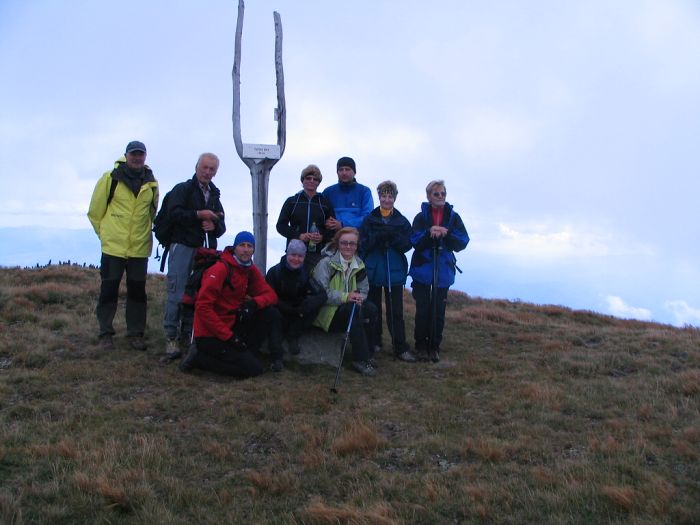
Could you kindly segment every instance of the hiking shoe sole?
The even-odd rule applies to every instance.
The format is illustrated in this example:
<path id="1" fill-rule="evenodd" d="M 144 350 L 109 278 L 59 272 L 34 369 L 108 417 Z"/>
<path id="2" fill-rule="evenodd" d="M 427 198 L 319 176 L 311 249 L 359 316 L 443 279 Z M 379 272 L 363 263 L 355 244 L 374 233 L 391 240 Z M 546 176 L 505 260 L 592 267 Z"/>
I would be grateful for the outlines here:
<path id="1" fill-rule="evenodd" d="M 143 337 L 130 337 L 129 340 L 129 344 L 132 349 L 139 351 L 144 351 L 147 349 L 147 345 L 145 342 Z"/>
<path id="2" fill-rule="evenodd" d="M 356 361 L 352 363 L 353 369 L 362 375 L 366 377 L 372 377 L 376 376 L 376 371 L 370 363 L 366 361 Z"/>
<path id="3" fill-rule="evenodd" d="M 415 363 L 417 360 L 415 356 L 410 352 L 409 351 L 405 351 L 401 353 L 396 355 L 395 356 L 396 359 L 401 361 L 411 363 Z"/>

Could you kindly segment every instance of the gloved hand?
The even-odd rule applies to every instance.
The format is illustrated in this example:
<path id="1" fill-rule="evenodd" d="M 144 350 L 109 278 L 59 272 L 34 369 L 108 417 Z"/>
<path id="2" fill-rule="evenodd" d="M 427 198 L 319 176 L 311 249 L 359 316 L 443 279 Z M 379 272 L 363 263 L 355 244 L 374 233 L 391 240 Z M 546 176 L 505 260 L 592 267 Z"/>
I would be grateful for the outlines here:
<path id="1" fill-rule="evenodd" d="M 249 322 L 252 318 L 254 313 L 257 309 L 257 305 L 253 299 L 249 299 L 243 303 L 239 309 L 238 314 L 238 318 L 237 322 L 245 324 Z"/>
<path id="2" fill-rule="evenodd" d="M 244 340 L 239 337 L 239 336 L 235 334 L 226 341 L 228 347 L 237 350 L 245 350 L 247 346 Z"/>
<path id="3" fill-rule="evenodd" d="M 383 224 L 378 226 L 377 230 L 375 235 L 377 240 L 381 243 L 386 243 L 391 239 L 392 235 L 392 229 L 389 225 Z"/>

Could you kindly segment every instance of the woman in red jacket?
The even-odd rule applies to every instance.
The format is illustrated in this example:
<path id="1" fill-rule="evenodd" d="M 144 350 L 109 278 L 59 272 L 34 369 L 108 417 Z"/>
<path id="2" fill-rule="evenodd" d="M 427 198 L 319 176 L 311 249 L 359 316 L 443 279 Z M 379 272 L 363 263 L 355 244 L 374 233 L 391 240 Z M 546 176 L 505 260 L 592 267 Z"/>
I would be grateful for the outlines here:
<path id="1" fill-rule="evenodd" d="M 255 311 L 277 303 L 277 296 L 257 267 L 252 262 L 252 257 L 255 250 L 255 238 L 250 232 L 243 231 L 236 235 L 233 246 L 226 247 L 221 255 L 221 259 L 204 272 L 195 302 L 194 331 L 195 343 L 180 364 L 181 370 L 186 371 L 194 367 L 240 378 L 245 378 L 260 375 L 263 371 L 263 366 L 254 354 L 243 344 L 239 328 Z"/>

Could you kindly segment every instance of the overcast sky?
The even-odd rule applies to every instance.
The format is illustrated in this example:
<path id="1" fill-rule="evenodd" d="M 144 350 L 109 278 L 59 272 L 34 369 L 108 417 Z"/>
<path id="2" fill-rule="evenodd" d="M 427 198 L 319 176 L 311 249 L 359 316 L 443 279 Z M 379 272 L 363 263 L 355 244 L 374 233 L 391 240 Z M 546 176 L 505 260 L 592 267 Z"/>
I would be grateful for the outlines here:
<path id="1" fill-rule="evenodd" d="M 246 4 L 242 59 L 242 126 L 244 143 L 276 143 L 273 10 L 282 16 L 287 111 L 287 149 L 270 178 L 269 265 L 282 252 L 274 225 L 283 200 L 300 188 L 299 171 L 311 162 L 321 166 L 325 186 L 335 181 L 335 161 L 344 154 L 356 158 L 358 181 L 373 188 L 388 177 L 399 184 L 398 209 L 411 219 L 418 211 L 428 180 L 445 179 L 449 201 L 462 216 L 472 241 L 457 261 L 463 271 L 455 287 L 472 295 L 557 304 L 661 322 L 700 325 L 700 223 L 698 219 L 698 138 L 700 134 L 700 4 L 691 0 L 537 1 L 403 1 L 251 0 Z M 94 184 L 133 139 L 143 140 L 163 193 L 192 174 L 197 155 L 206 150 L 219 154 L 222 163 L 215 182 L 221 189 L 230 234 L 252 228 L 250 175 L 234 150 L 231 121 L 231 80 L 237 1 L 152 1 L 2 0 L 0 7 L 0 100 L 0 227 L 89 228 L 85 215 Z M 0 239 L 0 265 L 24 264 L 12 244 Z"/>

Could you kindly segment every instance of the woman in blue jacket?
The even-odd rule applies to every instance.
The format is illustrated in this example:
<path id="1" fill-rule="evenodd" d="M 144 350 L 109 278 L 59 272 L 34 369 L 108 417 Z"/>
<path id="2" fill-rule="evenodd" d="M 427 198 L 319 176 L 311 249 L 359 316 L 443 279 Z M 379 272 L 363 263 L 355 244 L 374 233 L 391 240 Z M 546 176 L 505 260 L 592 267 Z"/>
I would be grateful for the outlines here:
<path id="1" fill-rule="evenodd" d="M 382 333 L 381 311 L 382 293 L 384 289 L 387 324 L 392 339 L 394 356 L 399 360 L 409 362 L 416 361 L 406 342 L 403 312 L 403 289 L 406 282 L 408 263 L 405 254 L 412 247 L 410 238 L 412 233 L 410 222 L 393 206 L 398 192 L 396 184 L 391 181 L 383 181 L 377 188 L 380 205 L 364 218 L 360 231 L 360 243 L 361 257 L 364 261 L 368 273 L 369 285 L 368 301 L 374 303 L 378 311 L 378 319 L 375 328 L 374 340 L 378 346 L 375 351 L 381 349 Z"/>
<path id="2" fill-rule="evenodd" d="M 449 288 L 455 281 L 456 259 L 454 253 L 463 250 L 469 242 L 469 237 L 460 217 L 446 201 L 446 188 L 443 180 L 433 180 L 426 187 L 427 202 L 421 205 L 421 211 L 414 219 L 412 226 L 413 231 L 411 242 L 414 248 L 409 273 L 412 278 L 412 294 L 416 302 L 415 328 L 414 333 L 416 349 L 419 360 L 439 361 L 440 347 L 444 325 L 447 294 Z"/>

